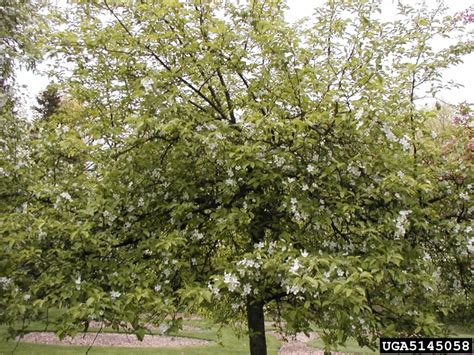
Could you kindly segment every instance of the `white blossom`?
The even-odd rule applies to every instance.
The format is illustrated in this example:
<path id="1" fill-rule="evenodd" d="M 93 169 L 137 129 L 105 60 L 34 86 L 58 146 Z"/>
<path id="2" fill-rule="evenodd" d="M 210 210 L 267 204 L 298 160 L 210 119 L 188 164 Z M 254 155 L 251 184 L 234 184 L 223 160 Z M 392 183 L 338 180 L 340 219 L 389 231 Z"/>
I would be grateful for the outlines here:
<path id="1" fill-rule="evenodd" d="M 72 201 L 72 199 L 71 195 L 67 192 L 62 192 L 59 196 L 63 199 L 70 201 Z"/>
<path id="2" fill-rule="evenodd" d="M 274 162 L 277 167 L 282 167 L 285 163 L 286 161 L 284 157 L 282 157 L 275 155 L 273 158 Z"/>
<path id="3" fill-rule="evenodd" d="M 11 283 L 11 279 L 7 277 L 2 276 L 1 278 L 0 276 L 0 286 L 2 289 L 6 289 L 10 284 Z"/>
<path id="4" fill-rule="evenodd" d="M 224 273 L 224 282 L 227 286 L 230 292 L 233 292 L 240 284 L 236 276 L 231 273 Z"/>
<path id="5" fill-rule="evenodd" d="M 405 175 L 402 171 L 398 171 L 397 174 L 397 176 L 401 179 L 402 179 L 406 176 Z"/>
<path id="6" fill-rule="evenodd" d="M 268 251 L 268 255 L 269 253 L 270 255 L 274 253 L 275 245 L 276 247 L 276 243 L 277 242 L 273 241 L 269 243 Z"/>
<path id="7" fill-rule="evenodd" d="M 349 164 L 347 168 L 348 172 L 355 176 L 355 177 L 359 177 L 361 174 L 360 169 L 358 167 L 354 166 L 351 164 Z"/>
<path id="8" fill-rule="evenodd" d="M 464 200 L 468 201 L 469 199 L 469 194 L 465 192 L 463 192 L 459 194 L 459 197 Z"/>
<path id="9" fill-rule="evenodd" d="M 328 271 L 324 273 L 323 276 L 323 281 L 325 282 L 329 282 L 330 280 L 330 272 Z"/>
<path id="10" fill-rule="evenodd" d="M 228 186 L 231 186 L 232 187 L 237 185 L 236 181 L 230 178 L 229 178 L 225 180 L 225 184 Z"/>
<path id="11" fill-rule="evenodd" d="M 315 171 L 315 167 L 313 165 L 309 164 L 306 169 L 309 174 L 310 172 L 310 174 L 314 172 Z"/>
<path id="12" fill-rule="evenodd" d="M 113 301 L 120 297 L 121 295 L 122 294 L 118 291 L 114 291 L 114 290 L 110 292 L 111 301 L 112 299 Z"/>
<path id="13" fill-rule="evenodd" d="M 246 284 L 243 286 L 243 290 L 242 295 L 245 296 L 249 295 L 251 292 L 252 288 L 250 284 Z"/>
<path id="14" fill-rule="evenodd" d="M 209 283 L 208 286 L 209 289 L 214 296 L 219 299 L 220 297 L 220 291 L 218 287 Z"/>
<path id="15" fill-rule="evenodd" d="M 388 140 L 394 142 L 392 141 L 397 141 L 397 138 L 391 130 L 386 124 L 384 124 L 381 129 L 382 131 L 385 135 Z"/>
<path id="16" fill-rule="evenodd" d="M 301 287 L 297 285 L 293 285 L 289 286 L 287 284 L 286 289 L 286 293 L 288 294 L 292 294 L 297 295 L 298 293 L 302 293 L 306 291 L 305 288 Z"/>
<path id="17" fill-rule="evenodd" d="M 241 265 L 247 267 L 255 267 L 256 264 L 254 260 L 243 258 L 245 259 L 243 259 L 237 263 L 237 265 Z"/>
<path id="18" fill-rule="evenodd" d="M 162 287 L 162 286 L 158 284 L 154 286 L 154 291 L 156 292 L 160 292 Z"/>
<path id="19" fill-rule="evenodd" d="M 410 144 L 410 138 L 406 135 L 404 135 L 399 141 L 404 151 L 409 151 L 411 147 Z"/>
<path id="20" fill-rule="evenodd" d="M 24 301 L 28 301 L 31 297 L 31 295 L 27 293 L 28 294 L 24 294 L 23 297 Z"/>
<path id="21" fill-rule="evenodd" d="M 200 240 L 204 238 L 204 235 L 200 232 L 198 230 L 194 230 L 192 233 L 192 237 L 199 241 Z"/>
<path id="22" fill-rule="evenodd" d="M 141 84 L 144 88 L 147 91 L 151 90 L 153 85 L 153 80 L 151 78 L 147 77 L 142 79 L 141 80 Z"/>
<path id="23" fill-rule="evenodd" d="M 308 257 L 309 253 L 305 250 L 301 252 L 302 257 L 304 258 Z"/>
<path id="24" fill-rule="evenodd" d="M 82 280 L 81 279 L 81 275 L 78 275 L 78 276 L 75 280 L 76 289 L 79 290 L 81 289 L 81 284 Z"/>
<path id="25" fill-rule="evenodd" d="M 408 222 L 408 215 L 413 211 L 409 210 L 400 210 L 398 218 L 397 216 L 396 225 L 397 230 L 395 232 L 395 236 L 398 238 L 404 236 L 406 232 L 406 228 L 405 228 Z"/>
<path id="26" fill-rule="evenodd" d="M 300 264 L 298 259 L 294 259 L 296 260 L 294 261 L 292 266 L 289 271 L 292 273 L 296 274 L 299 269 L 300 269 L 301 265 L 302 264 Z"/>

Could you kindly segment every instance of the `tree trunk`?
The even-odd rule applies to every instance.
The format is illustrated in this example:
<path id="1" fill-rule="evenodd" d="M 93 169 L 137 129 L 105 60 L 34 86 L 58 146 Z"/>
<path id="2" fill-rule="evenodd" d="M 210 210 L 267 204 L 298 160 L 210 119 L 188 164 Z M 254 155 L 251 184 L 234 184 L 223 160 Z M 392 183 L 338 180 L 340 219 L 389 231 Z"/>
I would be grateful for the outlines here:
<path id="1" fill-rule="evenodd" d="M 263 307 L 264 303 L 261 301 L 257 301 L 248 297 L 247 304 L 247 315 L 249 336 L 250 354 L 253 355 L 266 355 L 267 353 L 265 333 L 264 314 Z"/>

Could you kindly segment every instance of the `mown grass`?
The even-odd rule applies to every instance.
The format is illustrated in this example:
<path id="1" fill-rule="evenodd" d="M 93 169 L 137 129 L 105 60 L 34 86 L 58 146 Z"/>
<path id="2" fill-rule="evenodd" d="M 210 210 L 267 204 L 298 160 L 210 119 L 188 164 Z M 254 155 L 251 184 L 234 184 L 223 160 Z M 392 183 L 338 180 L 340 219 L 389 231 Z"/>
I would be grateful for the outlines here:
<path id="1" fill-rule="evenodd" d="M 374 351 L 367 347 L 360 347 L 355 339 L 349 338 L 344 346 L 340 346 L 336 348 L 331 349 L 331 351 L 336 351 L 346 353 L 350 353 L 363 355 L 367 354 L 378 354 L 380 351 Z M 470 338 L 474 338 L 474 329 L 453 325 L 448 326 L 450 333 L 450 337 Z M 308 345 L 314 348 L 320 349 L 324 349 L 324 342 L 320 339 L 316 339 L 309 342 Z"/>
<path id="2" fill-rule="evenodd" d="M 92 355 L 102 354 L 107 355 L 133 355 L 137 354 L 190 355 L 222 354 L 226 355 L 237 354 L 249 354 L 248 341 L 247 336 L 237 337 L 230 327 L 224 327 L 220 329 L 209 321 L 201 320 L 185 320 L 182 325 L 193 326 L 193 330 L 180 331 L 171 335 L 207 340 L 211 341 L 212 345 L 176 348 L 133 348 L 93 346 L 88 353 Z M 48 345 L 33 344 L 21 342 L 17 344 L 15 341 L 6 341 L 6 328 L 0 325 L 0 355 L 11 354 L 14 349 L 14 355 L 42 355 L 46 354 L 57 355 L 66 355 L 85 354 L 88 349 L 88 346 Z M 345 345 L 331 351 L 359 354 L 374 354 L 379 353 L 366 347 L 360 347 L 354 339 L 349 339 Z M 469 328 L 458 326 L 449 326 L 453 337 L 474 337 L 474 328 Z M 268 354 L 276 354 L 281 344 L 274 336 L 267 335 Z M 28 325 L 28 331 L 45 331 L 45 322 L 34 322 Z M 324 345 L 321 339 L 316 339 L 307 343 L 311 347 L 324 350 Z M 112 329 L 104 328 L 101 332 L 116 332 Z M 92 333 L 98 329 L 90 329 Z M 49 332 L 55 330 L 50 328 Z M 54 313 L 50 316 L 55 317 Z"/>
<path id="3" fill-rule="evenodd" d="M 194 338 L 212 341 L 212 344 L 207 346 L 200 346 L 176 348 L 134 348 L 112 347 L 93 346 L 89 352 L 92 355 L 96 354 L 112 355 L 158 354 L 169 355 L 182 355 L 231 354 L 249 354 L 248 340 L 246 336 L 238 337 L 234 333 L 229 327 L 224 327 L 220 329 L 216 326 L 204 321 L 191 320 L 183 323 L 200 329 L 189 331 L 181 331 L 171 335 Z M 6 331 L 6 327 L 0 327 L 0 355 L 11 354 L 14 349 L 14 355 L 42 355 L 46 354 L 57 355 L 66 355 L 85 354 L 88 348 L 87 346 L 51 345 L 44 345 L 27 343 L 21 342 L 17 344 L 15 341 L 5 341 Z M 269 354 L 277 354 L 279 348 L 281 344 L 274 336 L 267 335 L 267 344 Z M 33 331 L 43 331 L 45 327 L 43 323 L 36 322 L 29 325 L 28 330 Z M 115 332 L 111 329 L 104 329 L 103 332 Z M 89 331 L 93 332 L 94 328 Z"/>

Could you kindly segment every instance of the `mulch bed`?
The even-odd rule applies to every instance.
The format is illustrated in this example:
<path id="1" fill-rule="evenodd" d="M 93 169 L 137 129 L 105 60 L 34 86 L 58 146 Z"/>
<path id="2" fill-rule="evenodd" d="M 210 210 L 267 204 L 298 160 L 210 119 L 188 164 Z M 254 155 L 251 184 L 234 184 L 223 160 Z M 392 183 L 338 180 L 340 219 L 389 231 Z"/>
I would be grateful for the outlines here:
<path id="1" fill-rule="evenodd" d="M 92 344 L 95 346 L 118 347 L 176 347 L 203 346 L 212 344 L 212 342 L 204 340 L 181 337 L 162 336 L 154 335 L 145 335 L 143 341 L 139 341 L 136 336 L 132 334 L 114 333 L 78 333 L 74 338 L 68 337 L 61 340 L 52 332 L 32 332 L 25 335 L 21 338 L 20 342 L 43 344 L 58 345 L 90 346 Z"/>

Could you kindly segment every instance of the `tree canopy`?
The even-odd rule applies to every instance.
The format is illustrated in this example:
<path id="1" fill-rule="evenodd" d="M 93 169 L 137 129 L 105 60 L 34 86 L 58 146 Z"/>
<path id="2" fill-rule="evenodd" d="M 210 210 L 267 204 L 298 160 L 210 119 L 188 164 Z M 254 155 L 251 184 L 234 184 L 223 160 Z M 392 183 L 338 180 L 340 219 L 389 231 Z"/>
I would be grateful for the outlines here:
<path id="1" fill-rule="evenodd" d="M 426 122 L 433 114 L 416 108 L 415 103 L 424 87 L 434 92 L 442 86 L 441 70 L 461 61 L 462 54 L 472 51 L 472 42 L 460 42 L 436 52 L 431 41 L 462 31 L 459 23 L 444 15 L 442 5 L 433 11 L 399 4 L 400 16 L 389 22 L 380 20 L 380 0 L 330 0 L 308 19 L 291 25 L 284 19 L 284 1 L 211 2 L 197 1 L 128 4 L 110 1 L 90 1 L 73 4 L 55 18 L 59 26 L 53 26 L 44 50 L 73 66 L 69 74 L 60 73 L 67 98 L 46 120 L 35 120 L 24 165 L 3 172 L 24 178 L 21 203 L 2 205 L 0 232 L 2 236 L 0 321 L 14 326 L 16 319 L 33 320 L 50 307 L 62 308 L 59 335 L 73 334 L 95 320 L 103 320 L 116 327 L 128 321 L 142 338 L 149 323 L 179 327 L 178 312 L 201 313 L 238 328 L 247 323 L 252 354 L 265 354 L 264 317 L 275 319 L 290 333 L 321 328 L 326 345 L 341 344 L 350 336 L 373 347 L 378 336 L 431 335 L 441 331 L 437 316 L 452 307 L 452 290 L 472 303 L 469 239 L 472 234 L 472 159 L 447 163 Z M 454 286 L 444 290 L 441 281 Z"/>

